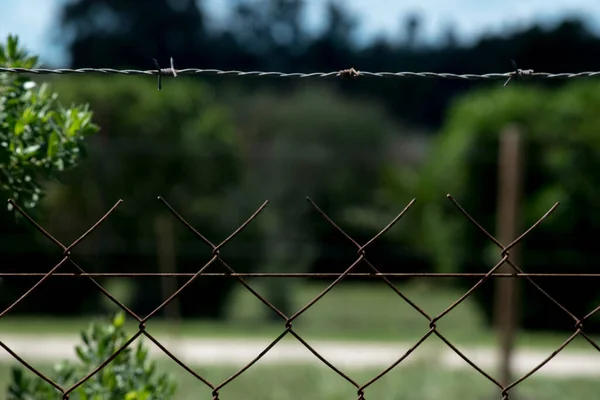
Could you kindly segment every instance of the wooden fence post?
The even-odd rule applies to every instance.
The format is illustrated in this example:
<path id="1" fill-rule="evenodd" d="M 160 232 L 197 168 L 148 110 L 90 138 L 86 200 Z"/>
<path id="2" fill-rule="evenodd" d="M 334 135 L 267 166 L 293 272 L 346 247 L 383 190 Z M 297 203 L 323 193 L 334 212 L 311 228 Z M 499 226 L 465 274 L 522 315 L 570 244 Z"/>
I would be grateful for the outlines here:
<path id="1" fill-rule="evenodd" d="M 172 273 L 176 272 L 175 240 L 173 230 L 173 221 L 169 216 L 163 215 L 158 215 L 155 219 L 154 223 L 156 242 L 158 268 L 161 273 Z M 164 308 L 165 316 L 174 323 L 177 324 L 181 321 L 179 300 L 177 297 Z M 168 277 L 161 277 L 161 286 L 162 298 L 166 299 L 174 293 L 178 288 L 176 278 Z"/>
<path id="2" fill-rule="evenodd" d="M 497 220 L 497 239 L 505 246 L 512 242 L 518 235 L 520 212 L 520 203 L 522 192 L 524 170 L 522 136 L 519 127 L 510 124 L 500 133 L 499 154 Z M 494 280 L 495 286 L 495 327 L 499 335 L 500 346 L 499 369 L 500 384 L 507 385 L 511 383 L 511 363 L 518 320 L 519 306 L 519 278 L 498 278 Z M 519 266 L 519 245 L 510 249 L 510 260 Z M 496 271 L 500 273 L 511 273 L 515 272 L 511 266 L 505 263 Z"/>

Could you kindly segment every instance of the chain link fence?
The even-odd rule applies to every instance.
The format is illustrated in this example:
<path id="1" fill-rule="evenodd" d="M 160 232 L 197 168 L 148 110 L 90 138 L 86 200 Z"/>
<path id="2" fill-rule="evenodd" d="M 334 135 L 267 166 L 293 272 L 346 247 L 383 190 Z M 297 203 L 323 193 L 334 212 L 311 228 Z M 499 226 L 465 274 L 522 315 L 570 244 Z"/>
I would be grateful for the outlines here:
<path id="1" fill-rule="evenodd" d="M 356 389 L 358 400 L 365 399 L 369 391 L 369 387 L 403 362 L 431 336 L 436 336 L 469 365 L 496 386 L 504 399 L 508 399 L 513 389 L 549 362 L 579 335 L 600 352 L 600 347 L 583 329 L 585 321 L 598 311 L 599 307 L 582 317 L 577 317 L 535 282 L 536 276 L 562 278 L 570 274 L 526 274 L 511 258 L 511 250 L 547 218 L 557 208 L 558 202 L 532 226 L 511 243 L 503 244 L 481 226 L 452 196 L 448 195 L 448 199 L 463 216 L 498 248 L 498 263 L 485 274 L 439 274 L 435 273 L 421 274 L 400 274 L 417 278 L 427 276 L 479 277 L 478 281 L 457 300 L 437 315 L 430 315 L 401 292 L 389 279 L 399 274 L 380 273 L 376 266 L 368 260 L 367 250 L 405 215 L 414 204 L 414 199 L 386 226 L 365 244 L 358 243 L 310 199 L 306 199 L 324 222 L 332 226 L 356 248 L 356 258 L 343 273 L 335 274 L 291 273 L 237 273 L 226 261 L 226 246 L 245 228 L 263 212 L 269 201 L 264 202 L 252 215 L 220 243 L 214 243 L 197 230 L 163 198 L 159 199 L 176 220 L 189 230 L 212 252 L 210 257 L 198 271 L 187 275 L 190 279 L 146 316 L 137 315 L 96 281 L 96 277 L 109 276 L 115 277 L 186 275 L 182 274 L 148 273 L 87 273 L 72 256 L 72 250 L 114 213 L 122 202 L 121 199 L 90 228 L 71 244 L 65 244 L 45 230 L 15 202 L 9 201 L 13 208 L 63 252 L 62 259 L 46 273 L 0 273 L 0 277 L 7 276 L 40 276 L 39 280 L 25 293 L 0 313 L 0 319 L 9 313 L 33 291 L 52 276 L 78 276 L 82 279 L 88 279 L 109 299 L 138 323 L 138 331 L 109 358 L 71 387 L 62 387 L 27 362 L 0 340 L 0 346 L 19 362 L 62 393 L 64 399 L 68 399 L 70 394 L 106 366 L 126 348 L 143 336 L 152 342 L 177 364 L 211 389 L 214 400 L 218 399 L 221 390 L 250 368 L 286 336 L 292 336 L 326 366 L 343 378 Z M 146 329 L 146 323 L 170 303 L 194 281 L 204 275 L 217 275 L 236 280 L 281 319 L 281 333 L 252 360 L 234 374 L 222 382 L 211 382 L 188 366 Z M 538 290 L 573 320 L 573 333 L 546 358 L 531 370 L 508 385 L 504 385 L 470 359 L 439 331 L 437 325 L 439 321 L 450 313 L 490 278 L 510 278 L 524 279 Z M 305 313 L 345 278 L 351 276 L 367 276 L 381 280 L 398 295 L 399 301 L 405 302 L 429 322 L 429 329 L 403 354 L 398 356 L 397 360 L 367 382 L 358 382 L 327 360 L 294 330 L 294 321 L 301 315 Z M 300 278 L 319 276 L 331 276 L 335 278 L 327 287 L 292 315 L 285 314 L 249 285 L 245 278 L 269 276 Z M 75 266 L 77 273 L 60 273 L 61 267 L 68 264 Z M 371 272 L 358 274 L 353 272 L 359 264 L 367 265 Z M 214 264 L 220 265 L 222 272 L 206 273 L 207 268 Z M 510 266 L 511 272 L 501 273 L 497 270 L 504 265 Z"/>

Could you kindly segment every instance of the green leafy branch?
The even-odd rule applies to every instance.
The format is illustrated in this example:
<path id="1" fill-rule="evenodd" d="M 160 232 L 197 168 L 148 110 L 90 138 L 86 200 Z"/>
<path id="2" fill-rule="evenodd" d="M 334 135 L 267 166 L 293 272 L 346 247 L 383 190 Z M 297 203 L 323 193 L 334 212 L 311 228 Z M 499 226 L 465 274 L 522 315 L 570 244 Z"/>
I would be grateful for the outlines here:
<path id="1" fill-rule="evenodd" d="M 87 105 L 73 105 L 67 108 L 61 105 L 58 100 L 58 94 L 53 92 L 47 83 L 39 84 L 20 74 L 0 73 L 0 194 L 19 202 L 27 208 L 34 208 L 42 195 L 41 182 L 45 179 L 56 178 L 59 173 L 73 167 L 78 163 L 84 152 L 83 142 L 86 137 L 98 131 L 98 127 L 92 122 L 92 113 Z M 28 55 L 26 51 L 20 47 L 16 36 L 9 35 L 6 44 L 0 44 L 0 65 L 4 67 L 34 68 L 38 66 L 38 57 Z"/>

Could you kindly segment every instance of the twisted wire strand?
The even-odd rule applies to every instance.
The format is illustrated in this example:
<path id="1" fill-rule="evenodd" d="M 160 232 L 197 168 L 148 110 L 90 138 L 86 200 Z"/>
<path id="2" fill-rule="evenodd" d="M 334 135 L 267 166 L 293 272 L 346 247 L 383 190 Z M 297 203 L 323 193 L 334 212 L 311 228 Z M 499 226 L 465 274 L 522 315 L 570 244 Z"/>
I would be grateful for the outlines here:
<path id="1" fill-rule="evenodd" d="M 167 76 L 190 75 L 219 75 L 249 77 L 304 78 L 366 77 L 389 78 L 427 78 L 469 80 L 508 80 L 515 78 L 562 79 L 586 78 L 600 76 L 600 71 L 588 71 L 572 73 L 568 72 L 560 73 L 535 72 L 531 70 L 519 70 L 501 73 L 467 74 L 427 72 L 379 72 L 359 71 L 352 68 L 338 71 L 324 72 L 313 72 L 309 73 L 297 72 L 289 73 L 273 71 L 248 71 L 192 68 L 182 69 L 167 68 L 148 70 L 100 68 L 81 68 L 77 69 L 63 68 L 54 69 L 42 68 L 14 68 L 0 67 L 0 72 L 7 73 L 44 75 L 49 74 L 65 75 L 70 74 L 90 74 L 94 73 L 114 75 L 150 75 Z"/>

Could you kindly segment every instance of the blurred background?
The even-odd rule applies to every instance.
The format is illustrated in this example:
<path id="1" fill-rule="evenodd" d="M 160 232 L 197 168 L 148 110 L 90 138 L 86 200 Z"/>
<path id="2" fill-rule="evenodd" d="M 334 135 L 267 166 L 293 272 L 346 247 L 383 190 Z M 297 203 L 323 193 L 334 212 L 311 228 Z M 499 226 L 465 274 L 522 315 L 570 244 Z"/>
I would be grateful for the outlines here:
<path id="1" fill-rule="evenodd" d="M 124 202 L 109 219 L 73 250 L 73 258 L 87 272 L 195 272 L 210 259 L 211 249 L 168 213 L 156 196 L 162 196 L 206 238 L 219 244 L 268 198 L 266 210 L 220 252 L 235 272 L 344 272 L 356 259 L 356 247 L 318 214 L 304 198 L 309 197 L 358 243 L 366 243 L 413 199 L 417 202 L 393 228 L 367 249 L 368 258 L 382 273 L 487 272 L 501 259 L 500 250 L 445 198 L 449 192 L 490 234 L 499 232 L 499 146 L 502 130 L 517 125 L 522 146 L 517 226 L 509 242 L 534 223 L 557 201 L 562 205 L 519 245 L 519 266 L 528 273 L 597 273 L 596 240 L 600 232 L 600 112 L 600 82 L 596 79 L 541 80 L 473 81 L 430 79 L 289 79 L 203 75 L 166 78 L 159 93 L 155 77 L 93 75 L 39 76 L 33 80 L 49 82 L 63 104 L 88 103 L 100 131 L 85 140 L 86 155 L 76 167 L 44 183 L 44 196 L 31 213 L 41 225 L 67 245 L 77 238 L 121 198 Z M 72 0 L 1 0 L 0 35 L 14 34 L 46 67 L 154 69 L 153 57 L 165 68 L 171 56 L 177 69 L 192 68 L 294 72 L 334 71 L 353 67 L 365 71 L 420 71 L 476 74 L 511 71 L 516 67 L 541 72 L 577 72 L 600 70 L 600 5 L 590 1 L 491 1 L 291 0 Z M 374 342 L 397 346 L 414 343 L 428 331 L 429 322 L 378 279 L 347 278 L 293 323 L 305 340 Z M 201 276 L 147 325 L 159 333 L 195 338 L 273 339 L 284 329 L 283 321 L 234 279 Z M 115 312 L 115 306 L 88 279 L 52 277 L 0 320 L 0 332 L 17 341 L 16 334 L 76 334 L 91 317 Z M 519 285 L 517 346 L 539 362 L 573 333 L 574 320 L 528 282 Z M 480 398 L 496 387 L 464 363 L 461 377 L 422 366 L 400 379 L 396 369 L 375 398 L 453 398 Z M 0 267 L 3 272 L 46 272 L 62 259 L 62 250 L 9 210 L 0 213 Z M 497 336 L 493 329 L 495 284 L 489 280 L 437 324 L 450 341 L 471 348 L 496 349 Z M 185 282 L 186 278 L 102 278 L 97 281 L 139 315 L 146 315 Z M 440 313 L 477 282 L 478 278 L 405 278 L 392 280 L 402 292 L 432 316 Z M 270 392 L 252 391 L 255 398 L 353 398 L 355 388 L 334 390 L 327 379 L 337 379 L 334 372 L 308 369 L 281 377 Z M 287 315 L 293 314 L 334 280 L 329 278 L 307 280 L 279 278 L 252 279 L 247 282 Z M 536 283 L 578 317 L 586 315 L 600 303 L 597 278 L 539 278 Z M 599 390 L 595 379 L 576 381 L 561 369 L 562 378 L 522 384 L 536 399 L 581 398 Z M 40 278 L 2 278 L 0 289 L 0 310 L 8 307 Z M 248 397 L 252 379 L 268 379 L 258 371 L 230 391 Z M 585 322 L 586 333 L 600 333 L 600 316 Z M 299 391 L 315 379 L 319 381 L 307 395 Z M 481 357 L 495 369 L 494 354 Z M 370 272 L 366 265 L 358 265 L 353 272 Z M 216 264 L 206 272 L 226 271 Z M 572 347 L 590 348 L 576 340 Z M 368 379 L 377 373 L 359 372 Z"/>

